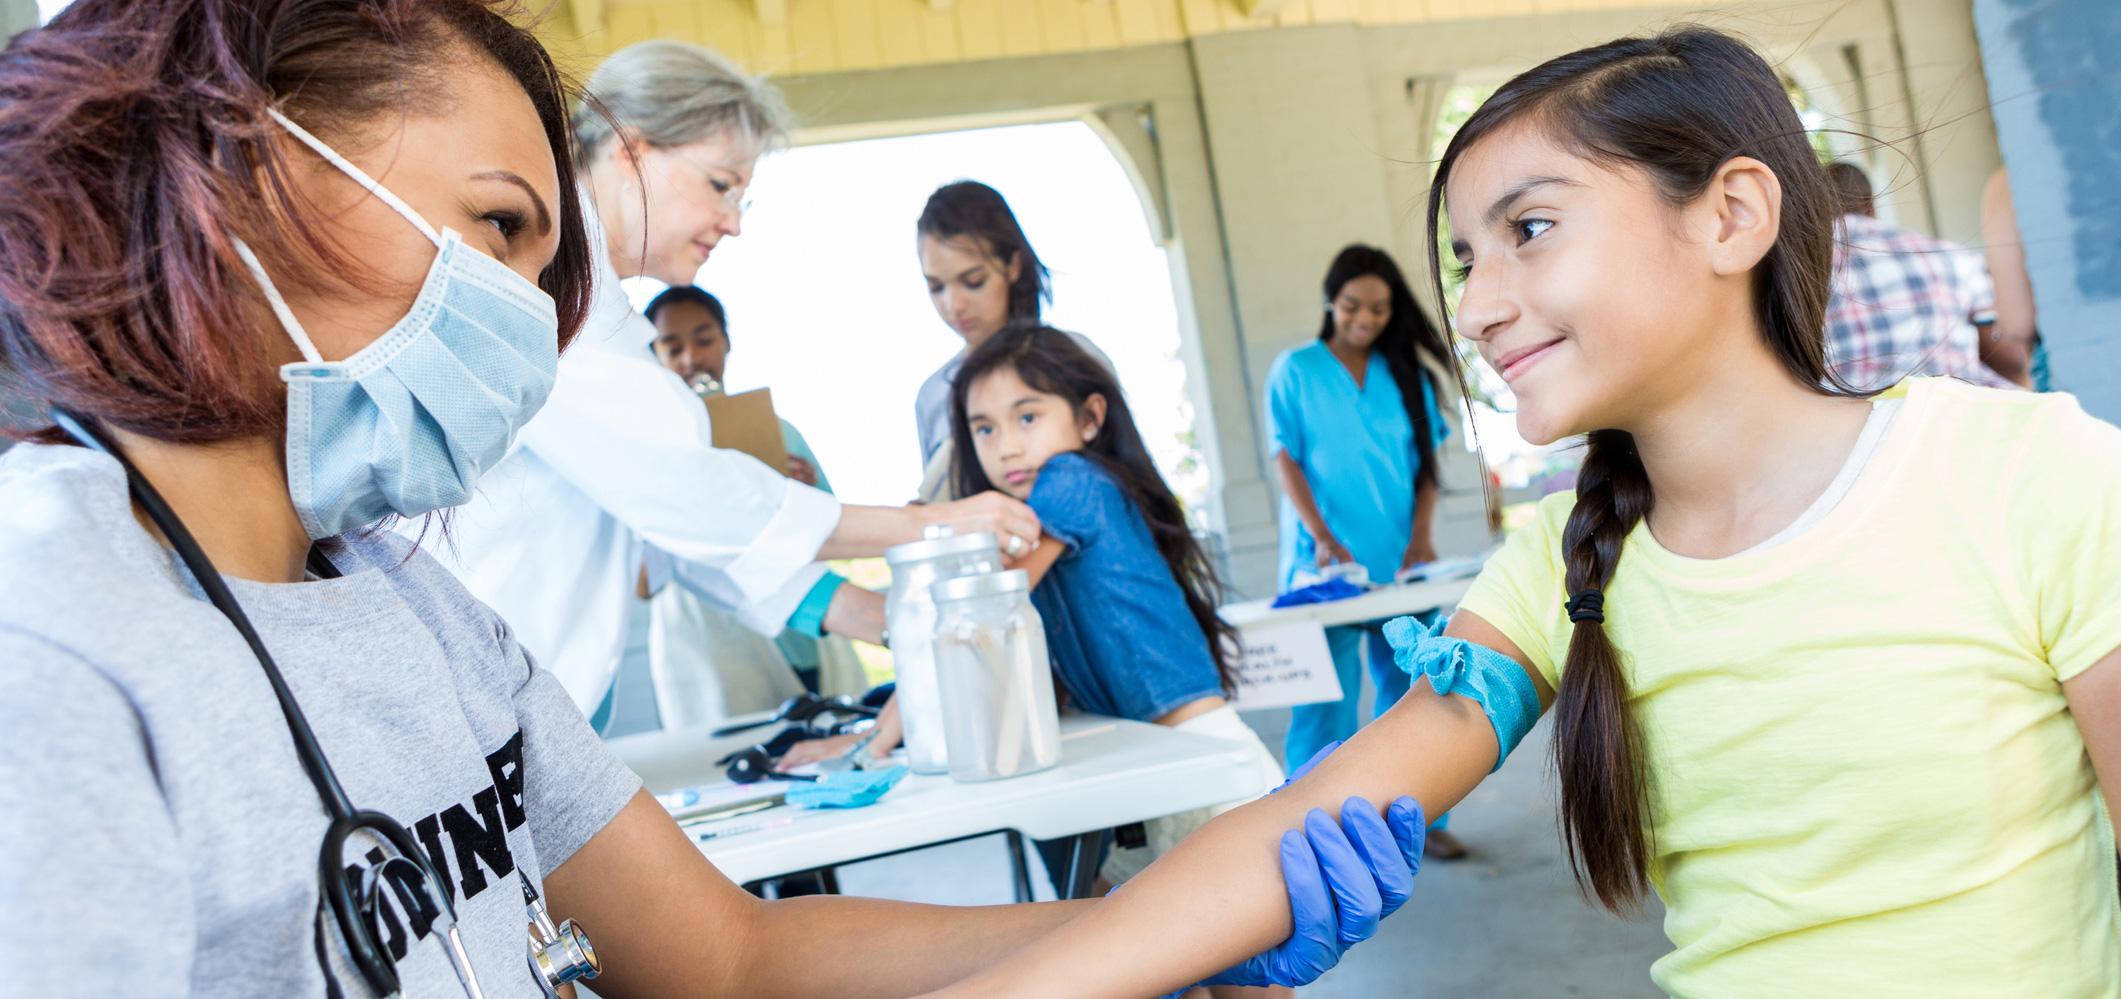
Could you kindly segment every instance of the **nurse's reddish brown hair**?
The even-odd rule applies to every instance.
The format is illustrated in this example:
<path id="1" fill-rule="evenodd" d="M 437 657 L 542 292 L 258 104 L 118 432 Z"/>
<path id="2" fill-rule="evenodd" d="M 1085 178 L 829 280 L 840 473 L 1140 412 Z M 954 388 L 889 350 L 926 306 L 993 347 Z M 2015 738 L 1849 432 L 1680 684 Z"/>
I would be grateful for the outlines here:
<path id="1" fill-rule="evenodd" d="M 327 137 L 446 99 L 431 83 L 466 52 L 487 57 L 524 87 L 543 125 L 564 194 L 576 187 L 567 131 L 567 93 L 552 61 L 512 8 L 479 0 L 79 0 L 43 28 L 22 33 L 0 55 L 0 376 L 11 390 L 158 440 L 204 442 L 278 434 L 284 422 L 284 392 L 276 373 L 283 352 L 261 294 L 232 247 L 238 237 L 294 274 L 362 272 L 325 235 L 293 186 L 268 107 Z M 560 247 L 537 283 L 556 300 L 563 346 L 584 321 L 590 298 L 592 260 L 578 200 L 560 197 Z"/>

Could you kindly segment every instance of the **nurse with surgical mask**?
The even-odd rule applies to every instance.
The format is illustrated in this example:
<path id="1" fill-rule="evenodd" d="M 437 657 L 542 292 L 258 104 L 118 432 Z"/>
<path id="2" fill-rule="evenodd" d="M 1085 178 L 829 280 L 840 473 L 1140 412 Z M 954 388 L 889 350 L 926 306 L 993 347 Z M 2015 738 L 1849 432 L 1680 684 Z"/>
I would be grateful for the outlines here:
<path id="1" fill-rule="evenodd" d="M 41 996 L 538 996 L 593 970 L 599 995 L 907 996 L 960 978 L 1099 903 L 954 908 L 843 898 L 762 901 L 726 880 L 592 732 L 559 683 L 430 553 L 379 522 L 428 515 L 482 486 L 542 402 L 589 309 L 590 237 L 571 199 L 558 74 L 533 36 L 476 0 L 81 0 L 0 54 L 0 349 L 10 390 L 40 402 L 51 419 L 0 464 L 0 956 L 9 994 Z M 1296 933 L 1231 974 L 1247 980 L 1315 977 L 1408 891 L 1419 836 L 1351 803 L 1345 828 L 1321 814 L 1283 847 Z"/>
<path id="2" fill-rule="evenodd" d="M 777 92 L 704 47 L 673 41 L 650 41 L 623 48 L 596 68 L 572 123 L 580 196 L 589 211 L 596 275 L 594 304 L 576 349 L 563 358 L 549 403 L 454 523 L 444 562 L 517 628 L 519 639 L 561 679 L 584 712 L 593 712 L 609 690 L 625 648 L 631 597 L 645 568 L 650 593 L 674 582 L 769 639 L 786 629 L 882 642 L 883 597 L 831 574 L 821 559 L 878 555 L 890 545 L 919 539 L 932 524 L 1001 535 L 1005 553 L 1025 552 L 1040 533 L 1030 508 L 997 492 L 946 504 L 889 508 L 846 505 L 738 452 L 716 449 L 701 400 L 653 355 L 654 326 L 634 309 L 618 281 L 643 275 L 673 286 L 688 286 L 718 244 L 740 233 L 745 194 L 760 156 L 785 142 L 789 116 Z"/>

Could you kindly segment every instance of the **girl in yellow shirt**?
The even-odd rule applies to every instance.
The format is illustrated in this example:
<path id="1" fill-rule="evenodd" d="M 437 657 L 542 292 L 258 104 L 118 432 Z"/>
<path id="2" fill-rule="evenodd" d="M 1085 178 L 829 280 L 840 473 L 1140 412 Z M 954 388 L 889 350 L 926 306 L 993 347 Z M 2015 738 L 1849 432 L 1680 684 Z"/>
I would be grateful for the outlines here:
<path id="1" fill-rule="evenodd" d="M 1551 497 L 1495 558 L 1441 636 L 1399 626 L 1400 663 L 1430 679 L 1296 785 L 1212 822 L 1096 909 L 945 994 L 1121 998 L 1177 987 L 1281 938 L 1291 925 L 1275 868 L 1275 838 L 1306 811 L 1412 795 L 1440 815 L 1476 787 L 1541 711 L 1553 712 L 1565 842 L 1585 892 L 1615 910 L 1660 893 L 1675 951 L 1651 968 L 1656 983 L 1675 996 L 2121 996 L 2113 840 L 2096 789 L 2121 784 L 2121 430 L 2087 416 L 2072 400 L 1915 379 L 1875 398 L 1848 393 L 1828 378 L 1823 335 L 1836 200 L 1773 69 L 1739 41 L 1692 26 L 1566 54 L 1509 82 L 1466 123 L 1440 162 L 1429 218 L 1447 206 L 1452 247 L 1467 280 L 1455 324 L 1514 388 L 1527 441 L 1588 436 L 1577 493 Z"/>

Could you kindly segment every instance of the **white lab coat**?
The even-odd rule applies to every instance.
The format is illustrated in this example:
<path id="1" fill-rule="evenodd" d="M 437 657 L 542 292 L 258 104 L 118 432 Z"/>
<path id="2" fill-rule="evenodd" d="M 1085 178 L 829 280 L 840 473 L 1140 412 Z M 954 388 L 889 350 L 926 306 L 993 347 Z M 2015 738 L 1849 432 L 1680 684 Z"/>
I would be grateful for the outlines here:
<path id="1" fill-rule="evenodd" d="M 741 452 L 712 448 L 706 408 L 680 378 L 657 363 L 652 356 L 653 326 L 633 309 L 608 258 L 603 235 L 584 192 L 598 274 L 591 317 L 558 366 L 557 381 L 545 406 L 523 430 L 513 450 L 483 478 L 473 499 L 453 513 L 447 541 L 430 536 L 428 548 L 510 624 L 517 638 L 539 663 L 556 675 L 585 714 L 595 709 L 613 680 L 625 645 L 630 597 L 648 545 L 670 555 L 671 578 L 761 634 L 772 638 L 826 569 L 814 556 L 838 525 L 841 506 L 831 495 L 803 485 Z M 400 529 L 417 533 L 418 521 Z"/>

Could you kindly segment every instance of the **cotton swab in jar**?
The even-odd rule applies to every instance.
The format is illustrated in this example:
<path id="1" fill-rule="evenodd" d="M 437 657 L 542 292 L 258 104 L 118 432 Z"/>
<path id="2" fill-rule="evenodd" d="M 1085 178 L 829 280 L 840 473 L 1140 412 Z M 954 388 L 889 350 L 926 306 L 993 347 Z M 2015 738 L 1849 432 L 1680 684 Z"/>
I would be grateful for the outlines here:
<path id="1" fill-rule="evenodd" d="M 1010 654 L 1016 651 L 1003 637 L 983 625 L 980 631 L 982 650 L 989 653 L 986 663 L 990 675 L 1002 685 L 996 747 L 995 770 L 999 776 L 1013 776 L 1020 768 L 1023 745 L 1023 712 L 1020 705 L 1022 688 L 1011 682 L 1014 660 L 1022 657 Z"/>

